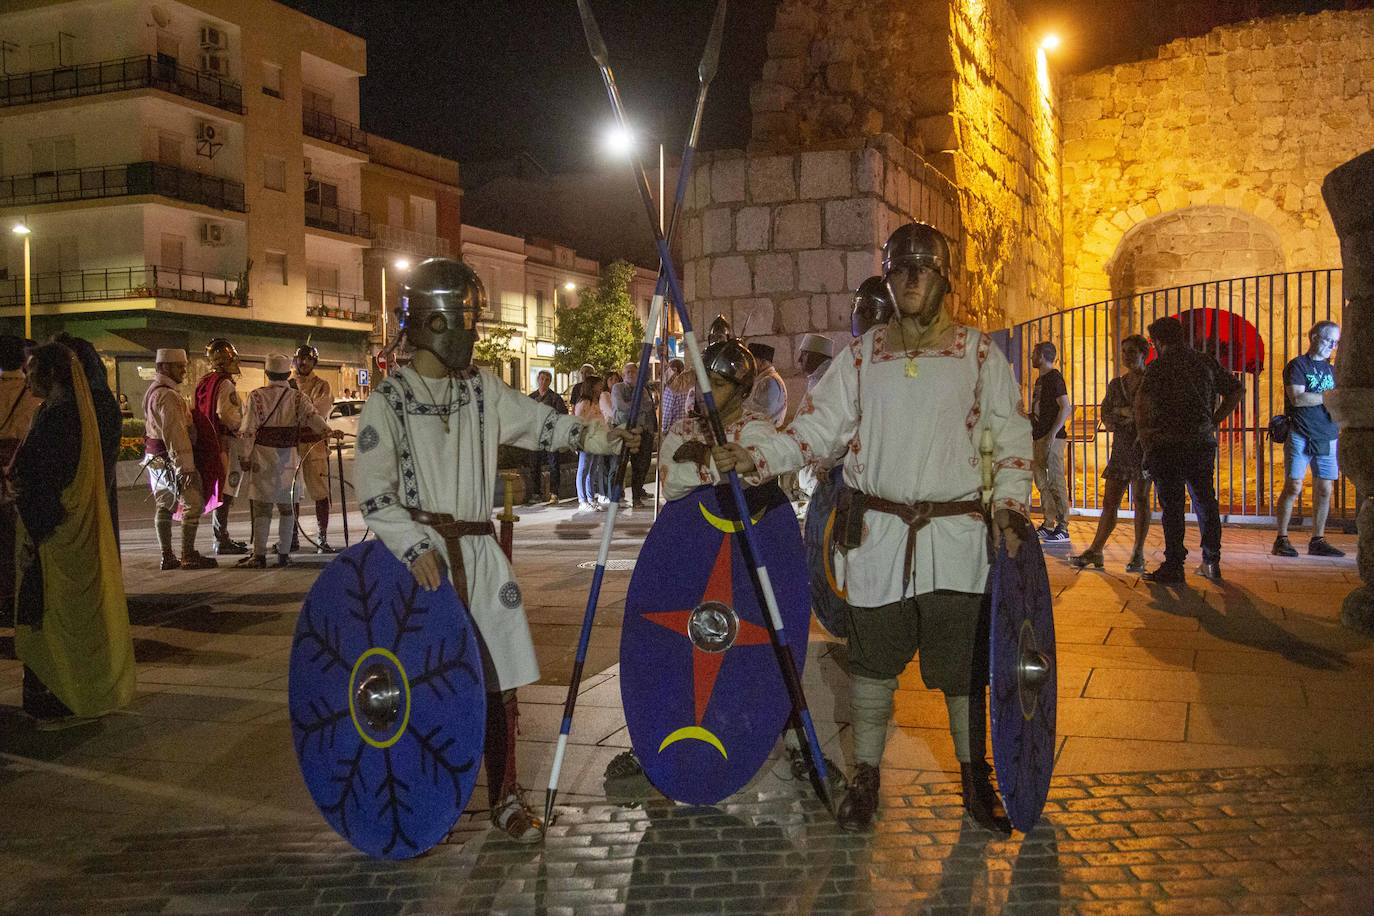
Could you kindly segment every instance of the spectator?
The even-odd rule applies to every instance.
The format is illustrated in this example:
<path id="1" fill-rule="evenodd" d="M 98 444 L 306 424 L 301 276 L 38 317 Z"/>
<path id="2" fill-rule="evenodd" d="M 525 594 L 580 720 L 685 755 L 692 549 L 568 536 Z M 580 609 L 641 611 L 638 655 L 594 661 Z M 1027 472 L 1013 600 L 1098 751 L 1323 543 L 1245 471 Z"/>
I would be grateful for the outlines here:
<path id="1" fill-rule="evenodd" d="M 118 403 L 121 419 L 127 420 L 133 418 L 133 413 L 126 394 L 120 393 L 118 396 Z"/>
<path id="2" fill-rule="evenodd" d="M 691 408 L 694 395 L 693 384 L 694 374 L 686 371 L 685 362 L 679 358 L 672 358 L 668 364 L 668 371 L 665 375 L 661 409 L 661 428 L 666 432 L 675 423 L 686 416 Z"/>
<path id="3" fill-rule="evenodd" d="M 1291 360 L 1284 369 L 1285 413 L 1290 419 L 1290 432 L 1284 444 L 1285 486 L 1279 498 L 1277 535 L 1272 550 L 1273 555 L 1288 557 L 1299 556 L 1287 537 L 1295 499 L 1301 491 L 1310 464 L 1313 471 L 1313 527 L 1307 550 L 1311 556 L 1340 557 L 1345 553 L 1329 543 L 1324 536 L 1334 481 L 1340 477 L 1337 456 L 1338 428 L 1324 403 L 1325 393 L 1335 388 L 1335 378 L 1331 360 L 1340 338 L 1340 328 L 1334 321 L 1318 321 L 1309 332 L 1309 346 L 1306 353 Z"/>
<path id="4" fill-rule="evenodd" d="M 808 333 L 803 336 L 799 345 L 798 356 L 798 367 L 807 378 L 806 391 L 811 391 L 828 369 L 834 355 L 834 342 L 829 338 L 821 334 Z"/>
<path id="5" fill-rule="evenodd" d="M 559 498 L 560 480 L 559 453 L 554 450 L 545 451 L 535 450 L 530 453 L 530 485 L 525 502 L 529 505 L 542 497 L 543 470 L 547 469 L 549 485 L 548 503 L 552 505 L 557 503 Z M 540 370 L 537 374 L 537 388 L 528 395 L 533 400 L 554 410 L 555 414 L 566 415 L 570 412 L 562 397 L 551 389 L 552 375 L 548 370 Z"/>
<path id="6" fill-rule="evenodd" d="M 638 376 L 638 364 L 631 362 L 625 364 L 623 381 L 615 386 L 611 396 L 615 407 L 615 425 L 638 427 L 641 431 L 641 444 L 639 450 L 630 460 L 630 485 L 633 508 L 642 508 L 649 497 L 644 488 L 653 454 L 655 430 L 657 423 L 651 386 L 646 385 L 642 395 L 638 416 L 631 422 L 630 411 L 633 392 Z"/>
<path id="7" fill-rule="evenodd" d="M 576 406 L 582 398 L 581 393 L 586 381 L 590 376 L 595 375 L 595 368 L 590 364 L 583 364 L 579 371 L 579 379 L 573 386 L 566 402 L 572 404 L 575 410 Z"/>
<path id="8" fill-rule="evenodd" d="M 1066 425 L 1072 414 L 1073 406 L 1063 376 L 1056 367 L 1057 349 L 1052 342 L 1039 342 L 1032 350 L 1032 365 L 1039 374 L 1033 390 L 1031 412 L 1034 447 L 1032 468 L 1036 487 L 1040 493 L 1044 520 L 1037 532 L 1046 543 L 1061 544 L 1070 540 L 1067 525 L 1069 506 L 1065 468 L 1067 440 Z"/>
<path id="9" fill-rule="evenodd" d="M 761 343 L 749 343 L 748 348 L 755 359 L 757 370 L 756 380 L 746 405 L 753 412 L 770 418 L 777 427 L 781 426 L 786 415 L 788 404 L 785 383 L 772 362 L 775 352 L 772 346 Z"/>
<path id="10" fill-rule="evenodd" d="M 1203 560 L 1197 572 L 1208 579 L 1220 580 L 1221 527 L 1219 509 L 1213 481 L 1219 424 L 1235 409 L 1243 393 L 1243 385 L 1211 355 L 1188 347 L 1183 326 L 1175 317 L 1157 319 L 1147 329 L 1159 357 L 1147 367 L 1135 401 L 1136 424 L 1147 472 L 1155 480 L 1161 505 L 1165 544 L 1165 560 L 1156 570 L 1143 574 L 1146 581 L 1182 584 L 1188 551 L 1184 543 L 1185 497 L 1190 493 L 1200 527 Z"/>
<path id="11" fill-rule="evenodd" d="M 577 389 L 582 398 L 574 406 L 574 416 L 589 423 L 598 420 L 605 422 L 600 407 L 600 398 L 603 381 L 600 376 L 586 374 Z M 604 508 L 596 502 L 593 486 L 593 460 L 596 456 L 581 450 L 578 454 L 578 465 L 576 477 L 576 489 L 580 511 L 588 511 L 599 510 Z"/>
<path id="12" fill-rule="evenodd" d="M 611 490 L 610 471 L 611 467 L 610 456 L 596 454 L 593 458 L 592 473 L 594 500 L 603 508 L 609 504 Z M 616 409 L 612 396 L 612 390 L 621 383 L 623 377 L 616 369 L 610 369 L 605 373 L 600 392 L 599 405 L 602 417 L 608 426 L 617 426 Z"/>
<path id="13" fill-rule="evenodd" d="M 1143 379 L 1146 361 L 1150 348 L 1149 341 L 1141 335 L 1129 335 L 1121 343 L 1122 363 L 1126 371 L 1108 384 L 1106 394 L 1100 406 L 1103 425 L 1114 434 L 1108 463 L 1102 475 L 1106 482 L 1103 496 L 1102 511 L 1093 542 L 1083 553 L 1070 559 L 1071 564 L 1079 568 L 1090 566 L 1103 567 L 1103 549 L 1115 527 L 1122 498 L 1129 491 L 1134 512 L 1134 542 L 1132 554 L 1126 566 L 1126 572 L 1139 573 L 1144 571 L 1143 545 L 1150 526 L 1150 504 L 1151 482 L 1144 472 L 1141 451 L 1136 431 L 1134 410 L 1135 396 Z"/>

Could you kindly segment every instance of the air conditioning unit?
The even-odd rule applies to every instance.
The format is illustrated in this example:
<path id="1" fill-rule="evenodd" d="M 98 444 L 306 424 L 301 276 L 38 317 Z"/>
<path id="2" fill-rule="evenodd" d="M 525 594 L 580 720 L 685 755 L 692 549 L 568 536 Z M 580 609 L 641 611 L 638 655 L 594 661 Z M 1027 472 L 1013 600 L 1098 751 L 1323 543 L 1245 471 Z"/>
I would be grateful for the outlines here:
<path id="1" fill-rule="evenodd" d="M 217 130 L 213 124 L 207 122 L 203 122 L 197 125 L 196 139 L 201 142 L 212 143 L 217 143 Z"/>
<path id="2" fill-rule="evenodd" d="M 227 49 L 227 37 L 223 31 L 217 28 L 209 26 L 203 26 L 200 30 L 200 45 L 202 49 L 221 51 Z"/>
<path id="3" fill-rule="evenodd" d="M 207 222 L 201 224 L 200 231 L 200 238 L 201 244 L 211 246 L 219 246 L 225 244 L 224 233 L 224 225 L 219 223 Z"/>
<path id="4" fill-rule="evenodd" d="M 213 52 L 206 52 L 201 54 L 200 65 L 201 71 L 223 76 L 227 76 L 229 72 L 229 61 L 227 56 Z"/>
<path id="5" fill-rule="evenodd" d="M 304 157 L 303 167 L 304 165 L 304 175 L 308 180 L 312 175 L 312 161 L 310 157 Z"/>

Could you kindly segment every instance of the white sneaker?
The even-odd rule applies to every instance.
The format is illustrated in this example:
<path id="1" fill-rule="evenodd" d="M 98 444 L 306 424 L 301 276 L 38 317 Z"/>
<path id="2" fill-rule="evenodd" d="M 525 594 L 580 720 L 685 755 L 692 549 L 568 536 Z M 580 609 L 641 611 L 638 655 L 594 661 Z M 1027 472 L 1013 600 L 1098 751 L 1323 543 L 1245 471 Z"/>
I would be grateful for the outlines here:
<path id="1" fill-rule="evenodd" d="M 578 512 L 589 512 L 594 511 L 595 507 L 592 503 L 585 501 L 580 501 L 578 507 Z"/>

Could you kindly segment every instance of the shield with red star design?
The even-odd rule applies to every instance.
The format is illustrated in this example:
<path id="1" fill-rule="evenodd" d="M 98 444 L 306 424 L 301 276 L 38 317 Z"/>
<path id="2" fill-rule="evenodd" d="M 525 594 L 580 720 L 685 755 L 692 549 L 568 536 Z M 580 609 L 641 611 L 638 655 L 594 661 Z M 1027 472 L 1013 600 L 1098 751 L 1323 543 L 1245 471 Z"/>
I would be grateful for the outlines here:
<path id="1" fill-rule="evenodd" d="M 740 522 L 728 490 L 706 486 L 666 505 L 648 535 L 639 556 L 627 595 L 620 658 L 622 698 L 632 746 L 650 782 L 667 797 L 689 804 L 715 804 L 743 788 L 766 761 L 788 721 L 792 706 L 740 543 Z M 809 578 L 797 517 L 775 483 L 749 490 L 751 517 L 799 674 L 804 667 L 810 611 Z"/>

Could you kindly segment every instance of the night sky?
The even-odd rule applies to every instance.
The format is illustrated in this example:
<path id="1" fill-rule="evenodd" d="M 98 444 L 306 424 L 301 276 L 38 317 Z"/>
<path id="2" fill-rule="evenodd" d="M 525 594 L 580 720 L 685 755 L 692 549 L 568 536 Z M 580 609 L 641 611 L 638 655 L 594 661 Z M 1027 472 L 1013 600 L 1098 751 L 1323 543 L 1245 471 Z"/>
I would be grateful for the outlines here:
<path id="1" fill-rule="evenodd" d="M 362 81 L 363 128 L 467 163 L 527 153 L 552 172 L 604 166 L 599 140 L 611 119 L 597 69 L 588 55 L 574 0 L 284 0 L 290 5 L 367 39 L 369 75 Z M 714 0 L 592 0 L 627 105 L 645 135 L 662 136 L 671 148 L 681 148 L 696 91 L 696 69 L 715 4 Z M 1216 25 L 1262 15 L 1373 6 L 1374 0 L 1014 0 L 1033 29 L 1059 31 L 1065 40 L 1054 66 L 1073 72 L 1136 58 L 1174 37 L 1201 34 Z M 721 68 L 708 105 L 701 148 L 744 147 L 749 137 L 749 89 L 761 70 L 777 0 L 736 0 L 731 4 Z"/>

